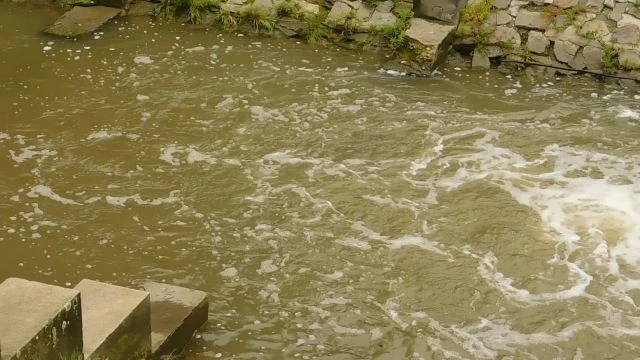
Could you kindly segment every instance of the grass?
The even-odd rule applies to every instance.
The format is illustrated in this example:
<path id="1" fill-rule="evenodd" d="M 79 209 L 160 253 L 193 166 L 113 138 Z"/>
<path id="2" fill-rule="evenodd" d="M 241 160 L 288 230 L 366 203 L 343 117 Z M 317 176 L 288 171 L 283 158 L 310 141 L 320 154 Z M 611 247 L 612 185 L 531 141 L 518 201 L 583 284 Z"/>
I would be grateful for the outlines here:
<path id="1" fill-rule="evenodd" d="M 409 21 L 413 15 L 413 11 L 408 8 L 400 8 L 397 12 L 398 18 L 393 25 L 374 27 L 370 28 L 370 33 L 375 36 L 382 36 L 388 43 L 393 52 L 406 48 L 408 44 L 408 40 L 406 35 L 406 31 L 409 26 Z"/>
<path id="2" fill-rule="evenodd" d="M 243 8 L 239 14 L 240 22 L 248 25 L 254 30 L 258 32 L 270 32 L 274 31 L 277 27 L 277 22 L 276 18 L 263 8 L 258 6 L 250 5 L 250 6 Z"/>
<path id="3" fill-rule="evenodd" d="M 352 10 L 348 13 L 347 13 L 343 20 L 343 33 L 346 35 L 351 35 L 357 32 L 361 24 L 361 22 L 355 10 Z"/>
<path id="4" fill-rule="evenodd" d="M 583 4 L 580 3 L 572 7 L 568 8 L 563 11 L 563 15 L 566 15 L 569 24 L 574 24 L 577 19 L 577 16 L 587 11 L 587 7 Z"/>
<path id="5" fill-rule="evenodd" d="M 300 11 L 300 7 L 299 4 L 295 3 L 290 0 L 283 0 L 278 3 L 275 7 L 276 13 L 279 17 L 290 17 L 299 19 L 304 18 Z"/>
<path id="6" fill-rule="evenodd" d="M 214 15 L 215 20 L 222 25 L 225 30 L 233 30 L 237 28 L 239 22 L 238 15 L 230 10 L 221 8 Z"/>
<path id="7" fill-rule="evenodd" d="M 74 352 L 68 355 L 60 355 L 60 360 L 84 360 L 84 356 L 82 352 Z"/>
<path id="8" fill-rule="evenodd" d="M 482 25 L 491 13 L 495 8 L 495 6 L 492 0 L 482 0 L 474 4 L 467 6 L 462 10 L 461 17 L 461 22 L 469 26 L 473 29 L 478 28 Z"/>
<path id="9" fill-rule="evenodd" d="M 304 19 L 306 26 L 302 34 L 306 40 L 310 43 L 319 43 L 331 37 L 333 34 L 332 30 L 328 27 L 323 24 L 329 13 L 325 10 L 321 10 L 315 14 L 309 14 L 304 17 Z"/>
<path id="10" fill-rule="evenodd" d="M 611 74 L 615 72 L 620 66 L 619 61 L 619 54 L 617 50 L 612 45 L 608 45 L 604 47 L 604 54 L 601 60 L 601 65 L 602 69 L 605 74 Z"/>
<path id="11" fill-rule="evenodd" d="M 186 14 L 189 22 L 197 24 L 202 22 L 204 12 L 209 9 L 215 7 L 219 7 L 223 0 L 162 0 L 156 10 L 156 15 L 168 21 L 174 21 L 182 14 Z"/>

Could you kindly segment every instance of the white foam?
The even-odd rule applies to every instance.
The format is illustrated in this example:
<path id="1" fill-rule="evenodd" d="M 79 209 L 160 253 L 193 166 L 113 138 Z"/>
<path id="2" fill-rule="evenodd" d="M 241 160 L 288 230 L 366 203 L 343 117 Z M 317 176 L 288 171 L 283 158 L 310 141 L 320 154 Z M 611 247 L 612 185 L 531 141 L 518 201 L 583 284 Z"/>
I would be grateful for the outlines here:
<path id="1" fill-rule="evenodd" d="M 207 154 L 202 153 L 197 150 L 193 147 L 176 146 L 172 145 L 173 146 L 168 146 L 161 149 L 160 159 L 169 163 L 177 166 L 184 162 L 188 164 L 192 164 L 198 162 L 204 162 L 210 164 L 216 164 L 217 160 L 214 156 Z M 183 161 L 176 157 L 175 154 L 182 154 L 186 155 Z"/>
<path id="2" fill-rule="evenodd" d="M 21 163 L 29 159 L 36 157 L 47 158 L 47 157 L 57 155 L 57 152 L 54 150 L 50 150 L 46 149 L 42 150 L 34 150 L 36 146 L 30 146 L 25 148 L 22 148 L 20 153 L 18 154 L 12 150 L 9 151 L 12 159 L 17 163 Z"/>
<path id="3" fill-rule="evenodd" d="M 346 246 L 357 248 L 363 250 L 370 250 L 371 248 L 371 244 L 370 246 L 368 242 L 361 240 L 360 240 L 353 238 L 346 238 L 344 239 L 336 240 L 336 243 Z"/>
<path id="4" fill-rule="evenodd" d="M 180 190 L 175 190 L 170 192 L 169 196 L 164 198 L 159 198 L 147 200 L 143 199 L 140 194 L 136 194 L 127 196 L 105 196 L 105 200 L 108 204 L 116 206 L 124 206 L 131 201 L 139 205 L 151 205 L 156 206 L 166 204 L 170 204 L 182 202 L 179 196 Z"/>
<path id="5" fill-rule="evenodd" d="M 39 196 L 45 197 L 62 204 L 69 205 L 83 205 L 70 199 L 65 198 L 59 195 L 53 191 L 50 187 L 43 185 L 37 185 L 32 187 L 30 192 L 27 193 L 27 196 L 34 198 L 41 197 Z"/>
<path id="6" fill-rule="evenodd" d="M 441 255 L 449 256 L 450 254 L 442 248 L 441 244 L 435 241 L 429 240 L 419 236 L 404 236 L 397 239 L 389 240 L 384 240 L 384 243 L 391 249 L 399 249 L 406 246 L 416 246 L 425 250 L 431 251 Z"/>
<path id="7" fill-rule="evenodd" d="M 260 267 L 261 268 L 257 270 L 258 273 L 263 274 L 271 273 L 276 271 L 279 269 L 277 265 L 275 265 L 273 260 L 269 259 L 270 260 L 265 260 L 261 262 Z"/>
<path id="8" fill-rule="evenodd" d="M 155 61 L 151 59 L 151 57 L 144 55 L 139 55 L 135 57 L 134 58 L 134 63 L 141 65 L 151 64 Z"/>
<path id="9" fill-rule="evenodd" d="M 227 268 L 221 272 L 220 271 L 220 275 L 224 277 L 231 278 L 236 277 L 238 273 L 238 271 L 237 269 L 233 267 L 228 267 L 230 268 Z"/>

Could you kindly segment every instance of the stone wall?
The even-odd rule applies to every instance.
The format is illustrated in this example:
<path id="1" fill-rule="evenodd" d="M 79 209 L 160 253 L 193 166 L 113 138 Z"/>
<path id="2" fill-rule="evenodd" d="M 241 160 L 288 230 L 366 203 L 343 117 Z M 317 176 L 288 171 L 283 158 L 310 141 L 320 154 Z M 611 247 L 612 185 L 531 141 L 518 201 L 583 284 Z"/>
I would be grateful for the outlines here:
<path id="1" fill-rule="evenodd" d="M 604 74 L 611 74 L 640 79 L 640 1 L 612 0 L 471 0 L 464 11 L 472 11 L 489 1 L 491 10 L 482 21 L 471 25 L 462 23 L 458 29 L 458 37 L 455 44 L 460 49 L 467 45 L 473 46 L 473 67 L 487 67 L 492 61 L 504 59 L 545 65 L 572 70 L 580 70 Z M 467 26 L 467 31 L 459 31 Z"/>

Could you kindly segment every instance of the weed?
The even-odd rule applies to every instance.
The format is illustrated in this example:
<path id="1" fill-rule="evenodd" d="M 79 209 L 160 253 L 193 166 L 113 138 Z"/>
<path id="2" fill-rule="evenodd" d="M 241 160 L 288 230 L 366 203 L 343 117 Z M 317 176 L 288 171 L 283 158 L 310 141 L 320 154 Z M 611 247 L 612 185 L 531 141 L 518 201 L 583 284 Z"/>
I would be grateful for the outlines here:
<path id="1" fill-rule="evenodd" d="M 344 34 L 349 35 L 351 35 L 357 32 L 361 24 L 361 22 L 355 10 L 352 10 L 344 17 L 343 22 L 343 30 Z"/>
<path id="2" fill-rule="evenodd" d="M 375 8 L 381 3 L 385 1 L 386 0 L 364 0 L 364 2 L 368 5 L 373 8 Z"/>
<path id="3" fill-rule="evenodd" d="M 398 18 L 394 24 L 392 25 L 377 27 L 373 27 L 369 30 L 371 34 L 383 37 L 388 42 L 389 46 L 394 52 L 407 47 L 408 43 L 406 32 L 409 26 L 409 21 L 413 15 L 412 9 L 403 8 L 398 11 Z"/>
<path id="4" fill-rule="evenodd" d="M 636 8 L 640 9 L 640 0 L 635 0 L 634 5 Z"/>
<path id="5" fill-rule="evenodd" d="M 214 15 L 215 20 L 222 25 L 225 30 L 233 30 L 237 28 L 239 20 L 237 14 L 227 9 L 221 8 Z"/>
<path id="6" fill-rule="evenodd" d="M 557 18 L 563 14 L 563 10 L 561 8 L 554 6 L 548 6 L 545 10 L 544 14 L 547 19 L 551 22 L 554 22 Z"/>
<path id="7" fill-rule="evenodd" d="M 619 61 L 619 54 L 617 50 L 613 46 L 609 45 L 604 47 L 604 54 L 601 60 L 601 65 L 602 69 L 605 74 L 610 74 L 614 73 L 616 69 L 620 66 Z"/>
<path id="8" fill-rule="evenodd" d="M 277 28 L 277 21 L 268 11 L 261 7 L 251 5 L 242 9 L 239 15 L 242 23 L 245 23 L 252 27 L 254 30 L 260 32 L 260 31 L 271 32 Z"/>
<path id="9" fill-rule="evenodd" d="M 298 19 L 302 17 L 299 4 L 294 2 L 290 0 L 283 0 L 278 3 L 275 8 L 277 15 L 281 17 L 287 17 L 298 18 Z"/>
<path id="10" fill-rule="evenodd" d="M 563 11 L 563 16 L 564 14 L 567 18 L 569 24 L 574 24 L 577 19 L 578 15 L 585 13 L 587 9 L 585 5 L 580 3 L 572 7 L 568 8 Z"/>
<path id="11" fill-rule="evenodd" d="M 313 43 L 318 43 L 332 36 L 332 30 L 323 24 L 329 13 L 325 10 L 321 10 L 315 14 L 309 14 L 304 17 L 304 19 L 306 26 L 302 35 L 305 37 L 308 42 Z"/>
<path id="12" fill-rule="evenodd" d="M 462 11 L 461 21 L 466 24 L 474 28 L 479 28 L 485 21 L 495 7 L 494 3 L 490 0 L 482 0 L 474 4 L 465 7 Z"/>
<path id="13" fill-rule="evenodd" d="M 68 355 L 60 355 L 60 360 L 84 360 L 84 356 L 82 352 L 74 352 Z"/>
<path id="14" fill-rule="evenodd" d="M 186 13 L 190 22 L 193 23 L 201 23 L 203 19 L 202 17 L 205 10 L 214 7 L 219 7 L 222 2 L 221 0 L 162 0 L 160 4 L 156 9 L 156 16 L 162 17 L 166 20 L 171 21 L 175 20 L 181 14 Z"/>

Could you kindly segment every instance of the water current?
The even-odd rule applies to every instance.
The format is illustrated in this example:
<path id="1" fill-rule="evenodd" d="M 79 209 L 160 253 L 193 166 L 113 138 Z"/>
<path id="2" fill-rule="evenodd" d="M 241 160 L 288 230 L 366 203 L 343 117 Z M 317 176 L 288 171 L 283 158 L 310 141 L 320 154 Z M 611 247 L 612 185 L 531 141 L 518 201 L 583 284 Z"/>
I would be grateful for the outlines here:
<path id="1" fill-rule="evenodd" d="M 640 94 L 585 78 L 529 78 L 448 67 L 432 78 L 407 77 L 381 69 L 379 56 L 283 39 L 177 25 L 157 25 L 144 18 L 121 19 L 90 36 L 76 40 L 48 37 L 40 32 L 62 12 L 54 8 L 30 8 L 0 2 L 0 279 L 16 276 L 70 287 L 84 277 L 133 287 L 148 279 L 200 289 L 211 295 L 210 319 L 187 350 L 192 359 L 635 359 L 640 352 Z"/>

